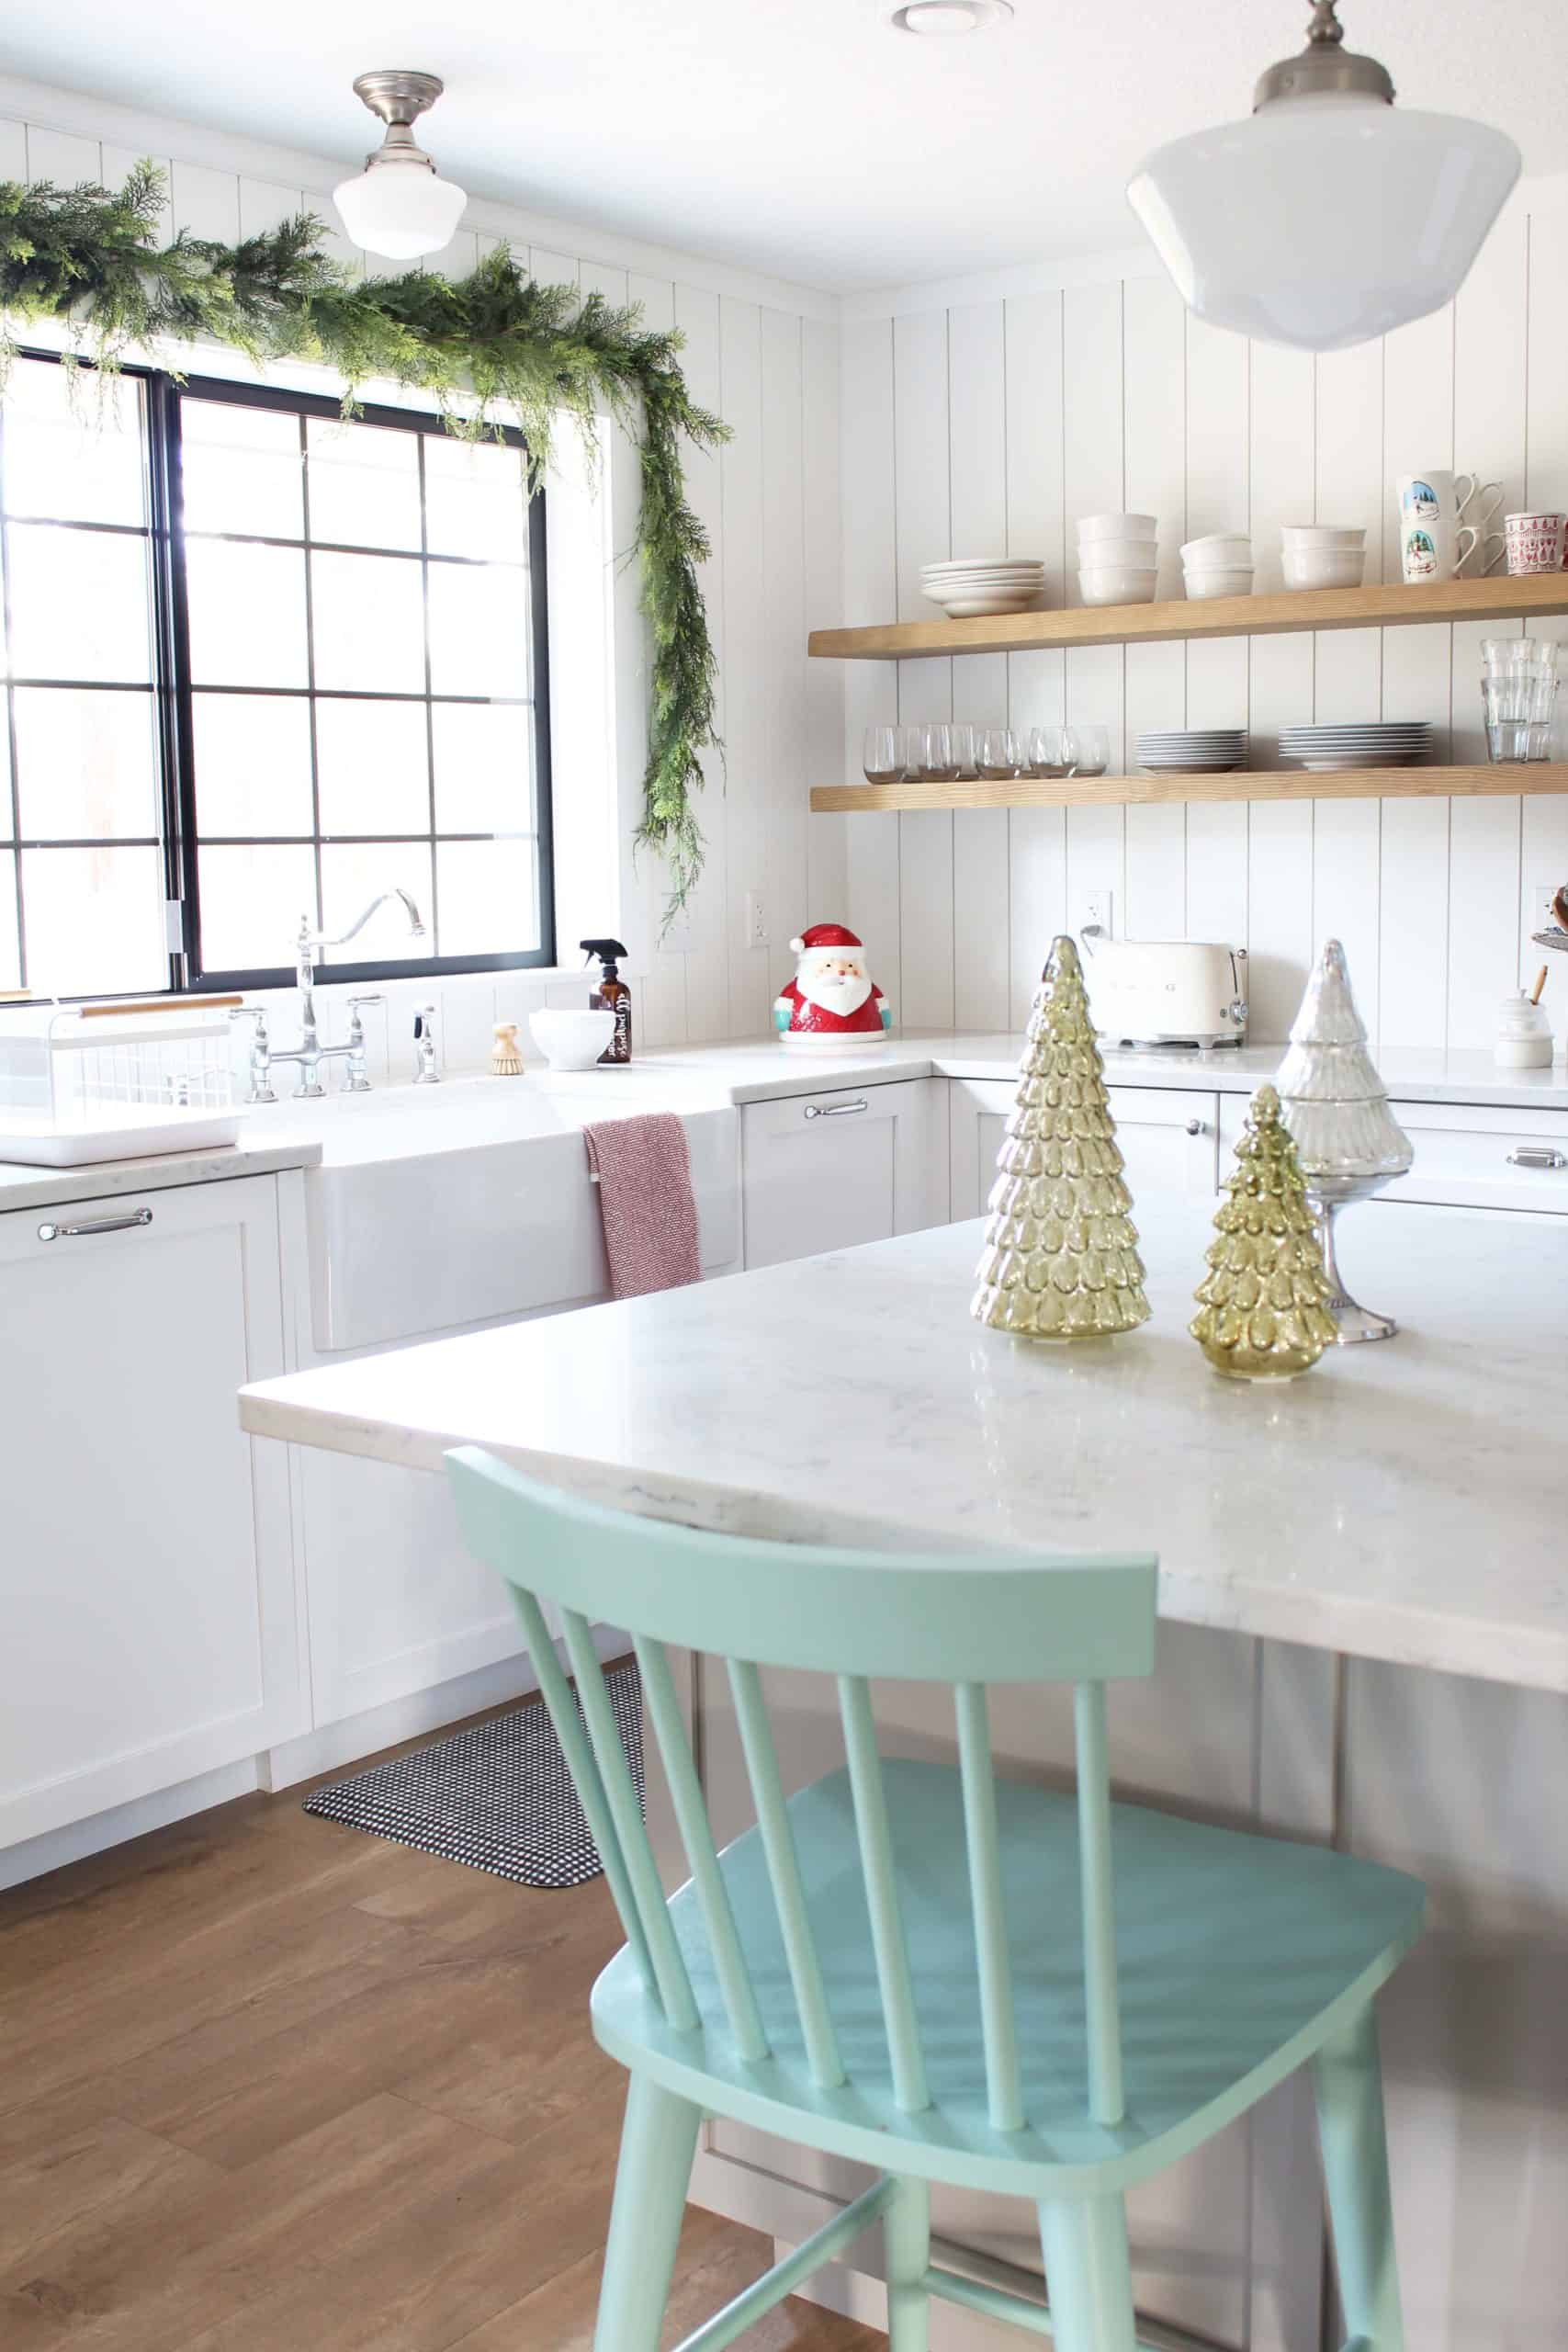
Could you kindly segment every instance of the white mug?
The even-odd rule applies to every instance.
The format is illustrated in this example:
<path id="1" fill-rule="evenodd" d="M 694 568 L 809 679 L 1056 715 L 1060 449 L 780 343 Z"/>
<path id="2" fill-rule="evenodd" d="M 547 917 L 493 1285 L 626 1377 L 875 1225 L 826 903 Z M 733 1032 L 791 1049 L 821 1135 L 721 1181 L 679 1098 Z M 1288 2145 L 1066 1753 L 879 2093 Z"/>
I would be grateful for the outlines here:
<path id="1" fill-rule="evenodd" d="M 1477 548 L 1484 542 L 1482 571 L 1490 571 L 1502 559 L 1505 545 L 1501 533 L 1487 533 L 1486 528 L 1503 503 L 1504 490 L 1497 482 L 1479 484 L 1473 474 L 1431 469 L 1397 478 L 1396 488 L 1400 519 L 1402 570 L 1406 582 L 1413 584 L 1453 578 Z M 1463 519 L 1473 500 L 1482 502 L 1470 522 Z"/>

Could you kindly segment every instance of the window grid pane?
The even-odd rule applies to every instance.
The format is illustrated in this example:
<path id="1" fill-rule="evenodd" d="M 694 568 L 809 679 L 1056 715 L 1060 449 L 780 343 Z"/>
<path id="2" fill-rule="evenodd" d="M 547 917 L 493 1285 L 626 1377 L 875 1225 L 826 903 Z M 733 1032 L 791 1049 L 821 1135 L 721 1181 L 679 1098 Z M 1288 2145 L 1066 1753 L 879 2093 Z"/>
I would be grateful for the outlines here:
<path id="1" fill-rule="evenodd" d="M 402 957 L 395 936 L 358 938 L 342 957 L 397 968 L 405 961 L 536 956 L 543 949 L 541 849 L 535 759 L 531 591 L 523 453 L 496 447 L 497 460 L 466 463 L 441 430 L 342 424 L 301 411 L 297 417 L 302 493 L 297 517 L 287 510 L 263 532 L 217 523 L 226 509 L 254 523 L 254 503 L 227 497 L 206 448 L 202 514 L 209 528 L 189 533 L 194 584 L 202 545 L 232 558 L 298 553 L 303 563 L 304 643 L 298 656 L 257 650 L 254 630 L 228 662 L 243 675 L 197 679 L 207 720 L 196 745 L 197 854 L 204 872 L 222 842 L 224 878 L 203 905 L 201 967 L 208 973 L 257 968 L 254 924 L 241 921 L 235 878 L 249 850 L 273 877 L 256 895 L 271 899 L 285 870 L 302 879 L 305 868 L 275 860 L 272 848 L 295 839 L 312 856 L 318 919 L 325 930 L 342 929 L 378 891 L 400 884 L 418 899 L 431 937 Z M 257 697 L 278 711 L 296 700 L 309 712 L 309 830 L 301 835 L 305 780 L 270 796 L 255 775 L 243 793 L 210 776 L 215 744 L 244 733 L 243 704 Z M 209 646 L 222 624 L 198 624 L 192 586 L 191 638 Z M 282 961 L 288 937 L 281 933 L 264 964 Z M 226 701 L 242 707 L 228 724 L 212 717 Z M 227 426 L 230 443 L 244 446 L 245 429 Z"/>

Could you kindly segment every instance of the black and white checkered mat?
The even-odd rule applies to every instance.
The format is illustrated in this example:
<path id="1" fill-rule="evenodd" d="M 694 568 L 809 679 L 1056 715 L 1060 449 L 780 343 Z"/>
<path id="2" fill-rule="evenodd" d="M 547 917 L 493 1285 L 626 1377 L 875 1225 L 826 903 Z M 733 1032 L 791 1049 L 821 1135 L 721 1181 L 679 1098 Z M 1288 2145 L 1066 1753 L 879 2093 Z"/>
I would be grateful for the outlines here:
<path id="1" fill-rule="evenodd" d="M 548 1889 L 576 1886 L 600 1874 L 603 1865 L 573 1791 L 566 1762 L 543 1702 L 535 1702 L 315 1792 L 304 1804 L 304 1811 L 526 1885 Z M 640 1801 L 645 1790 L 640 1677 L 630 1658 L 605 1670 L 605 1685 Z"/>

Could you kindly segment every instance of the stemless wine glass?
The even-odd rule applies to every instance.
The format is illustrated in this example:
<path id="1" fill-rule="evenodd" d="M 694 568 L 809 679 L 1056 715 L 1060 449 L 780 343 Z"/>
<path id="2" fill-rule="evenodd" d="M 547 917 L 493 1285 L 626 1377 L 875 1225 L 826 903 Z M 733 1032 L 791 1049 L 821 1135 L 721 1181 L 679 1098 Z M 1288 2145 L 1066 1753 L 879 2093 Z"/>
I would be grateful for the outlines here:
<path id="1" fill-rule="evenodd" d="M 906 756 L 903 729 L 897 726 L 872 726 L 865 729 L 863 751 L 863 769 L 867 781 L 874 785 L 886 785 L 899 782 L 904 775 Z"/>
<path id="2" fill-rule="evenodd" d="M 1037 778 L 1059 778 L 1067 775 L 1069 765 L 1066 746 L 1066 730 L 1058 725 L 1032 728 L 1028 740 L 1027 764 L 1029 775 Z"/>
<path id="3" fill-rule="evenodd" d="M 912 743 L 909 765 L 913 775 L 920 781 L 950 781 L 955 776 L 951 740 L 951 727 L 945 723 L 929 723 L 911 729 Z"/>
<path id="4" fill-rule="evenodd" d="M 953 775 L 960 779 L 973 779 L 976 774 L 976 730 L 971 723 L 956 723 L 950 728 L 950 745 L 953 764 Z"/>
<path id="5" fill-rule="evenodd" d="M 1002 780 L 1018 776 L 1021 764 L 1017 744 L 1012 730 L 1006 728 L 990 728 L 983 730 L 979 739 L 976 762 L 979 776 L 987 780 Z"/>
<path id="6" fill-rule="evenodd" d="M 1102 726 L 1077 727 L 1070 730 L 1072 772 L 1080 776 L 1098 776 L 1104 774 L 1109 763 L 1110 745 L 1108 729 Z"/>

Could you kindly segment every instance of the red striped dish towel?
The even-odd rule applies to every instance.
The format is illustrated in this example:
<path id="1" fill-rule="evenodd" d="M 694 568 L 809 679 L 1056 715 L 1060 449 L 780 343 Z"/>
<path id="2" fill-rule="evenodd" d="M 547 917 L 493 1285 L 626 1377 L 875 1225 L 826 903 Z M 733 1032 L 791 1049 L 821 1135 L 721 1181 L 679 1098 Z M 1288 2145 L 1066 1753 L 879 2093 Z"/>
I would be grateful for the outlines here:
<path id="1" fill-rule="evenodd" d="M 698 1229 L 687 1142 L 681 1120 L 673 1114 L 651 1114 L 592 1124 L 583 1128 L 590 1167 L 597 1177 L 613 1295 L 619 1300 L 694 1283 L 700 1279 Z"/>

